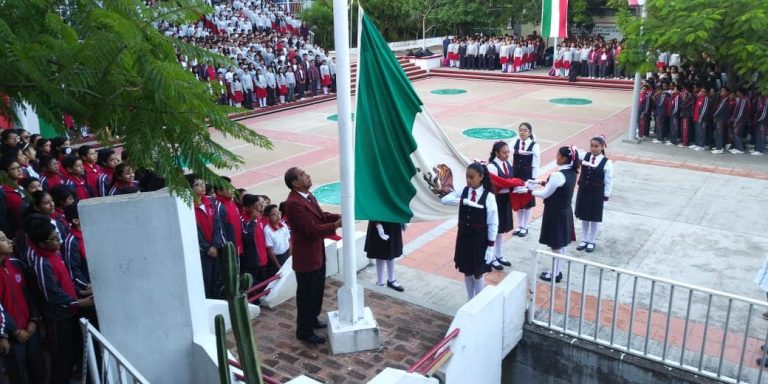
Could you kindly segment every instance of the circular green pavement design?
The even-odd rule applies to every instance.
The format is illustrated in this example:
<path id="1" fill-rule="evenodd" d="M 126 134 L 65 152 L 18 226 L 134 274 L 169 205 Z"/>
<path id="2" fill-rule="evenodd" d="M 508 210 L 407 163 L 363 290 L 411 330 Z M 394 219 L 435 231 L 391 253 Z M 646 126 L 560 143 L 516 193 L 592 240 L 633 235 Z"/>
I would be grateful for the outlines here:
<path id="1" fill-rule="evenodd" d="M 332 121 L 338 121 L 338 114 L 334 114 L 327 117 L 327 120 Z M 353 122 L 355 118 L 355 114 L 353 112 L 351 115 L 351 119 Z"/>
<path id="2" fill-rule="evenodd" d="M 569 105 L 587 105 L 592 103 L 592 101 L 588 99 L 580 98 L 553 98 L 555 99 L 550 99 L 549 102 L 554 104 Z"/>
<path id="3" fill-rule="evenodd" d="M 437 90 L 432 90 L 431 93 L 439 95 L 454 95 L 466 93 L 467 91 L 463 89 L 435 89 Z"/>
<path id="4" fill-rule="evenodd" d="M 318 202 L 329 205 L 340 205 L 340 185 L 339 181 L 334 183 L 326 184 L 319 187 L 312 192 L 318 201 Z"/>
<path id="5" fill-rule="evenodd" d="M 471 128 L 463 131 L 463 135 L 471 138 L 487 140 L 492 140 L 511 139 L 517 137 L 517 133 L 513 130 L 502 128 L 480 127 L 476 128 Z"/>

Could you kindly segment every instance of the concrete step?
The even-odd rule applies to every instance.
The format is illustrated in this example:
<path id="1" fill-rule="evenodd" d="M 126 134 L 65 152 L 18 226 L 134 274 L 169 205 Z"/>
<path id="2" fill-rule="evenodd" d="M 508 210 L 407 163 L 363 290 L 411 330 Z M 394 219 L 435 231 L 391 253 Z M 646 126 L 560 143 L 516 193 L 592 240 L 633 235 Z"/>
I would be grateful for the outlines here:
<path id="1" fill-rule="evenodd" d="M 587 87 L 609 89 L 632 90 L 632 83 L 624 84 L 608 80 L 604 81 L 600 80 L 584 80 L 580 79 L 575 82 L 569 82 L 565 79 L 555 78 L 543 76 L 498 74 L 492 73 L 482 74 L 484 73 L 469 73 L 457 71 L 433 69 L 430 73 L 431 76 L 449 78 L 496 81 L 507 81 L 534 84 L 557 85 L 563 85 L 579 87 Z"/>

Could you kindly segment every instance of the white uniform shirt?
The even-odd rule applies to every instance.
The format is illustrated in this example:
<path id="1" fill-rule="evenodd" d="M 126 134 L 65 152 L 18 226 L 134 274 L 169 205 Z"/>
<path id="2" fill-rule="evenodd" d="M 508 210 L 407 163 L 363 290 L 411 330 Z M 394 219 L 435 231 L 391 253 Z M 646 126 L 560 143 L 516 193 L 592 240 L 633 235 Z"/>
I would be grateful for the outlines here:
<path id="1" fill-rule="evenodd" d="M 609 197 L 612 191 L 612 185 L 613 173 L 612 164 L 611 160 L 607 160 L 604 169 L 604 196 Z M 594 162 L 590 158 L 590 162 L 586 161 L 586 153 L 582 158 L 582 167 L 588 167 L 597 168 L 600 164 L 604 157 L 604 155 L 600 154 L 597 156 L 593 156 Z"/>
<path id="2" fill-rule="evenodd" d="M 488 241 L 495 241 L 498 231 L 498 208 L 493 193 L 489 192 L 486 198 L 485 204 L 486 212 L 486 222 L 488 226 Z M 445 205 L 461 206 L 461 197 L 463 189 L 455 190 L 441 198 L 441 203 Z M 475 188 L 477 201 L 479 201 L 485 189 L 481 186 L 476 189 Z M 467 199 L 471 199 L 472 189 L 471 187 L 468 192 Z"/>
<path id="3" fill-rule="evenodd" d="M 272 252 L 276 255 L 282 254 L 289 249 L 290 241 L 290 232 L 287 226 L 283 225 L 276 230 L 273 229 L 271 225 L 267 225 L 264 229 L 264 233 L 267 247 L 272 248 Z"/>
<path id="4" fill-rule="evenodd" d="M 549 197 L 554 194 L 557 189 L 565 184 L 566 180 L 565 175 L 559 171 L 571 168 L 571 164 L 567 164 L 559 166 L 558 171 L 551 174 L 544 188 L 533 191 L 532 195 L 545 199 Z"/>

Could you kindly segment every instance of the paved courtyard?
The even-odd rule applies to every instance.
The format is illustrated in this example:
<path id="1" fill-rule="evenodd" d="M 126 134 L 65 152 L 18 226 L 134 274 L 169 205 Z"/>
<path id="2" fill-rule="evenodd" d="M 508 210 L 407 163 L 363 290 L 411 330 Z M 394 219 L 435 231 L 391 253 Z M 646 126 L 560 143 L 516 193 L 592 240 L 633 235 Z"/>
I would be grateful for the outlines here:
<path id="1" fill-rule="evenodd" d="M 494 140 L 473 139 L 461 134 L 465 129 L 486 127 L 515 130 L 521 121 L 532 122 L 537 140 L 542 147 L 542 167 L 551 170 L 555 149 L 564 144 L 587 148 L 589 138 L 600 132 L 611 138 L 607 153 L 615 162 L 614 189 L 594 253 L 588 254 L 569 249 L 567 254 L 616 267 L 763 301 L 766 296 L 752 281 L 768 250 L 768 161 L 765 157 L 718 155 L 643 142 L 639 144 L 622 143 L 629 116 L 630 92 L 432 78 L 413 83 L 426 106 L 461 151 L 471 158 L 486 158 Z M 250 192 L 269 195 L 273 201 L 281 201 L 288 194 L 282 180 L 283 171 L 292 166 L 303 166 L 312 176 L 315 188 L 338 182 L 339 168 L 336 123 L 327 119 L 336 112 L 335 101 L 243 121 L 248 126 L 269 137 L 275 145 L 274 151 L 258 150 L 222 139 L 225 144 L 247 160 L 244 169 L 230 173 L 236 186 L 246 187 Z M 398 305 L 422 307 L 434 311 L 429 313 L 451 316 L 466 301 L 461 275 L 455 271 L 452 260 L 455 237 L 455 220 L 414 224 L 405 233 L 406 255 L 398 261 L 398 279 L 407 289 L 402 294 L 375 286 L 375 271 L 370 267 L 357 274 L 369 295 L 383 294 L 397 299 Z M 539 219 L 542 204 L 539 200 L 529 236 L 505 241 L 504 252 L 513 263 L 512 269 L 529 273 L 532 266 L 531 250 L 538 248 Z M 754 365 L 755 350 L 768 329 L 768 323 L 759 316 L 766 308 L 753 308 L 746 363 Z M 728 300 L 714 300 L 709 324 L 722 331 Z M 705 296 L 693 296 L 691 319 L 704 323 Z M 730 319 L 729 333 L 745 329 L 746 308 L 735 307 L 742 315 Z M 687 292 L 676 292 L 672 316 L 684 316 Z M 631 279 L 621 279 L 618 303 L 628 304 L 631 298 Z M 739 361 L 740 342 L 729 337 L 727 349 L 733 349 L 726 360 Z M 557 98 L 589 99 L 590 105 L 563 105 L 550 102 Z M 639 306 L 647 306 L 650 298 L 641 280 L 636 299 Z M 660 286 L 655 295 L 656 305 L 669 301 L 669 289 Z M 438 95 L 430 92 L 437 89 L 461 89 L 467 92 L 454 95 Z M 608 279 L 610 290 L 602 292 L 601 300 L 614 300 L 613 280 Z M 492 284 L 504 278 L 505 272 L 492 272 L 485 278 Z M 580 289 L 580 271 L 572 273 L 572 289 Z M 588 287 L 584 293 L 594 303 L 597 288 Z M 537 296 L 537 306 L 549 307 L 548 301 Z M 650 319 L 656 328 L 667 318 Z M 340 207 L 326 204 L 325 209 L 338 212 Z M 561 297 L 568 285 L 564 282 L 557 293 Z M 368 304 L 373 307 L 380 301 L 374 297 Z M 365 222 L 359 222 L 357 228 L 364 231 Z M 328 354 L 322 348 L 311 353 Z M 549 261 L 542 259 L 539 270 Z"/>

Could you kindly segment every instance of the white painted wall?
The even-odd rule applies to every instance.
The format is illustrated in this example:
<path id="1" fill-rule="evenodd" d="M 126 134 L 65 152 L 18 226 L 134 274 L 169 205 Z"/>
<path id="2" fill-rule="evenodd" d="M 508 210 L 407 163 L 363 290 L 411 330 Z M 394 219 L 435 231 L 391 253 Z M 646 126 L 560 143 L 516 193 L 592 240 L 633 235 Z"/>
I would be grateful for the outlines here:
<path id="1" fill-rule="evenodd" d="M 89 199 L 80 203 L 80 212 L 101 330 L 102 334 L 152 383 L 218 383 L 215 340 L 209 329 L 208 308 L 205 301 L 194 214 L 189 205 L 163 191 Z"/>
<path id="2" fill-rule="evenodd" d="M 445 384 L 487 383 L 500 383 L 501 378 L 502 343 L 504 298 L 501 290 L 494 286 L 488 286 L 474 298 L 459 309 L 447 333 L 456 328 L 460 328 L 460 333 L 450 344 L 453 355 L 441 370 L 445 372 Z"/>
<path id="3" fill-rule="evenodd" d="M 516 271 L 511 271 L 496 287 L 499 289 L 504 301 L 502 346 L 502 360 L 518 344 L 522 337 L 524 321 L 525 321 L 526 302 L 528 283 L 527 274 Z"/>
<path id="4" fill-rule="evenodd" d="M 411 49 L 419 49 L 425 46 L 428 48 L 440 45 L 442 45 L 443 37 L 435 37 L 433 38 L 422 39 L 387 43 L 391 50 L 396 51 L 401 51 Z M 350 55 L 358 55 L 358 48 L 350 48 Z M 333 51 L 330 56 L 335 55 L 335 51 Z M 442 51 L 438 52 L 433 53 L 441 53 Z"/>
<path id="5" fill-rule="evenodd" d="M 432 69 L 441 67 L 441 63 L 443 58 L 442 55 L 437 55 L 437 57 L 421 58 L 409 58 L 409 62 L 413 63 L 420 68 L 428 71 Z"/>
<path id="6" fill-rule="evenodd" d="M 385 370 L 380 373 L 367 383 L 370 384 L 438 384 L 439 382 L 436 378 L 426 377 L 420 374 L 412 373 L 408 373 L 407 371 L 391 368 L 385 368 Z"/>

